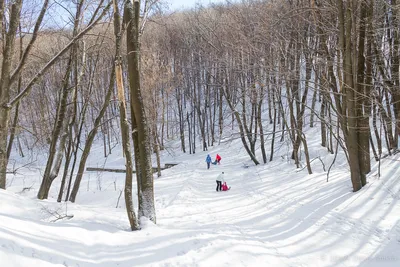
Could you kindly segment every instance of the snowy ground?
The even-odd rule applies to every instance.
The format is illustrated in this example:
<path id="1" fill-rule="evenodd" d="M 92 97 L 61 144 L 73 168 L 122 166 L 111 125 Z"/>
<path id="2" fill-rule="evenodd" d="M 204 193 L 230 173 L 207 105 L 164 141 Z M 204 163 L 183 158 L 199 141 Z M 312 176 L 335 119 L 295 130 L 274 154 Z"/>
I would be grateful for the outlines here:
<path id="1" fill-rule="evenodd" d="M 99 266 L 103 267 L 120 266 L 344 266 L 400 266 L 400 180 L 399 155 L 382 160 L 381 177 L 377 177 L 377 164 L 373 169 L 367 186 L 357 193 L 352 193 L 347 167 L 340 156 L 326 183 L 326 175 L 319 160 L 312 161 L 314 175 L 308 175 L 306 169 L 295 169 L 293 163 L 286 158 L 290 150 L 276 154 L 275 161 L 255 167 L 248 159 L 238 140 L 213 147 L 207 152 L 197 151 L 194 155 L 175 153 L 165 153 L 161 163 L 177 162 L 177 166 L 163 171 L 161 177 L 155 179 L 155 191 L 157 218 L 157 226 L 143 220 L 141 231 L 130 232 L 122 196 L 116 209 L 119 193 L 123 188 L 124 174 L 88 172 L 85 176 L 76 203 L 60 204 L 55 201 L 58 192 L 59 180 L 54 183 L 49 200 L 39 201 L 35 198 L 40 182 L 40 160 L 37 164 L 38 169 L 20 169 L 17 175 L 8 176 L 8 190 L 0 190 L 0 267 L 29 266 Z M 215 192 L 215 178 L 222 171 L 226 172 L 226 180 L 232 188 L 229 192 Z M 327 168 L 333 157 L 314 143 L 311 157 L 320 156 Z M 217 152 L 222 156 L 222 164 L 207 170 L 205 160 L 207 153 L 214 157 Z M 123 168 L 121 155 L 115 150 L 104 166 Z M 88 166 L 103 165 L 104 161 L 100 148 L 93 155 Z M 74 215 L 71 219 L 56 220 L 55 211 L 62 215 Z"/>

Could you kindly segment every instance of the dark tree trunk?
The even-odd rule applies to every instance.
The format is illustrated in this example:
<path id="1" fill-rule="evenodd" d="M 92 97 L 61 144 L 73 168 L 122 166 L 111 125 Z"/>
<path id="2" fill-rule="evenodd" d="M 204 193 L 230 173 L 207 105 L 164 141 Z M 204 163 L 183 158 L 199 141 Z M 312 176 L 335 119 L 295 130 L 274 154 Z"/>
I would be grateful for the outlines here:
<path id="1" fill-rule="evenodd" d="M 154 198 L 154 186 L 152 169 L 150 139 L 150 133 L 145 112 L 140 81 L 140 68 L 139 64 L 140 52 L 139 29 L 140 7 L 140 0 L 135 0 L 133 4 L 128 0 L 125 4 L 124 17 L 124 22 L 126 26 L 127 36 L 128 72 L 130 91 L 130 105 L 131 115 L 135 120 L 137 124 L 133 131 L 137 133 L 138 143 L 133 145 L 138 145 L 139 154 L 135 154 L 136 167 L 137 165 L 141 168 L 136 170 L 140 172 L 140 191 L 138 192 L 139 202 L 139 217 L 143 216 L 156 223 L 156 218 Z"/>

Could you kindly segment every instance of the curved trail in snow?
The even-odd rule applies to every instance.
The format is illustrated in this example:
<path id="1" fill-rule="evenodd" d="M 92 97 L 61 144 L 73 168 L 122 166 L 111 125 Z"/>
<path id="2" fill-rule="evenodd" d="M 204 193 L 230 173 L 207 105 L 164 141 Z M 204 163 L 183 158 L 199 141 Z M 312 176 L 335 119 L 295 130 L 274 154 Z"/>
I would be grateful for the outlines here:
<path id="1" fill-rule="evenodd" d="M 88 189 L 80 192 L 79 203 L 68 204 L 68 211 L 75 218 L 50 223 L 51 215 L 47 214 L 44 220 L 41 208 L 63 212 L 67 206 L 52 201 L 37 201 L 31 191 L 32 197 L 0 191 L 0 262 L 6 266 L 35 266 L 130 267 L 135 266 L 154 267 L 181 266 L 188 267 L 231 266 L 235 267 L 286 266 L 395 267 L 400 266 L 400 259 L 396 258 L 400 247 L 399 195 L 400 189 L 399 169 L 396 164 L 386 164 L 383 169 L 388 174 L 380 179 L 371 179 L 367 187 L 353 194 L 346 170 L 332 172 L 330 181 L 326 184 L 326 173 L 318 173 L 311 175 L 296 171 L 285 161 L 278 161 L 266 165 L 243 167 L 241 155 L 232 149 L 231 154 L 224 156 L 221 165 L 213 166 L 208 170 L 204 161 L 204 154 L 186 155 L 179 165 L 164 171 L 161 177 L 155 179 L 155 197 L 157 213 L 157 225 L 142 221 L 143 230 L 133 233 L 129 231 L 122 197 L 120 207 L 116 209 L 115 204 L 119 191 L 106 185 L 102 191 L 96 190 L 96 183 L 87 183 Z M 232 188 L 226 192 L 217 192 L 215 179 L 221 171 L 225 171 L 225 179 Z M 102 180 L 113 185 L 123 184 L 124 175 L 104 174 Z"/>

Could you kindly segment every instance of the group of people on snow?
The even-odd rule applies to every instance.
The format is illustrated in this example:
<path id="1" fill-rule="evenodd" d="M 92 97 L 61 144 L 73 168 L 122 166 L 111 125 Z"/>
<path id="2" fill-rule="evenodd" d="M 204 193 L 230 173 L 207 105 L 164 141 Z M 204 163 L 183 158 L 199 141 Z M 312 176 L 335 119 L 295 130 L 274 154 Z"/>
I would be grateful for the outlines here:
<path id="1" fill-rule="evenodd" d="M 224 179 L 224 172 L 223 172 L 218 175 L 216 180 L 217 184 L 217 189 L 216 187 L 217 192 L 220 191 L 227 191 L 230 189 L 231 189 L 226 183 Z M 221 157 L 218 153 L 215 157 L 215 159 L 213 162 L 210 155 L 209 153 L 206 158 L 207 168 L 209 170 L 212 163 L 214 165 L 221 164 Z"/>
<path id="2" fill-rule="evenodd" d="M 216 156 L 215 161 L 212 161 L 212 159 L 210 155 L 208 154 L 206 158 L 207 168 L 208 169 L 209 169 L 211 164 L 216 165 L 216 164 L 220 164 L 221 159 L 222 159 L 220 155 L 218 154 L 216 154 Z"/>
<path id="3" fill-rule="evenodd" d="M 228 187 L 224 179 L 224 172 L 222 172 L 217 176 L 216 181 L 217 185 L 216 189 L 217 193 L 219 191 L 227 191 L 231 188 L 229 187 Z M 212 161 L 212 159 L 210 155 L 208 154 L 206 158 L 207 168 L 208 169 L 209 169 L 211 164 L 215 165 L 220 164 L 221 159 L 222 159 L 220 155 L 216 153 L 216 157 L 214 161 Z"/>
<path id="4" fill-rule="evenodd" d="M 228 187 L 224 179 L 224 172 L 223 172 L 219 174 L 216 179 L 217 186 L 216 189 L 217 193 L 219 191 L 227 191 L 231 188 L 229 187 Z"/>

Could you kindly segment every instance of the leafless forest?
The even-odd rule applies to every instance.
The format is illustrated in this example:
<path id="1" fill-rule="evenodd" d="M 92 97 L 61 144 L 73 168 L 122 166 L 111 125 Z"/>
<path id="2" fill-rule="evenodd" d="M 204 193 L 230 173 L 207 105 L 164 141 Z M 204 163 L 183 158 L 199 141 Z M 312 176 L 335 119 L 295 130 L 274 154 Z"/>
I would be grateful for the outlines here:
<path id="1" fill-rule="evenodd" d="M 31 150 L 41 149 L 49 153 L 38 198 L 45 199 L 55 178 L 63 181 L 58 200 L 75 202 L 87 158 L 94 142 L 103 142 L 105 158 L 111 152 L 116 142 L 123 144 L 127 170 L 126 175 L 125 197 L 132 230 L 139 229 L 138 217 L 145 216 L 156 222 L 151 155 L 164 149 L 168 140 L 179 140 L 182 153 L 193 153 L 218 144 L 224 132 L 241 141 L 251 161 L 256 165 L 273 161 L 275 148 L 281 142 L 290 141 L 294 168 L 299 168 L 302 160 L 311 175 L 312 169 L 307 143 L 310 138 L 304 129 L 319 127 L 321 145 L 330 153 L 345 152 L 350 170 L 353 190 L 358 192 L 365 184 L 372 162 L 397 152 L 400 130 L 399 3 L 395 0 L 246 0 L 203 7 L 177 12 L 167 12 L 160 1 L 102 0 L 91 1 L 13 0 L 0 0 L 1 75 L 0 80 L 0 188 L 6 189 L 8 167 L 11 151 L 17 151 L 21 157 Z M 139 207 L 136 215 L 132 205 L 132 185 L 135 175 L 138 186 Z M 60 9 L 65 19 L 55 19 Z"/>

